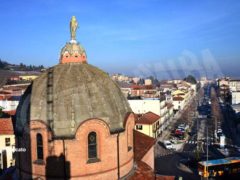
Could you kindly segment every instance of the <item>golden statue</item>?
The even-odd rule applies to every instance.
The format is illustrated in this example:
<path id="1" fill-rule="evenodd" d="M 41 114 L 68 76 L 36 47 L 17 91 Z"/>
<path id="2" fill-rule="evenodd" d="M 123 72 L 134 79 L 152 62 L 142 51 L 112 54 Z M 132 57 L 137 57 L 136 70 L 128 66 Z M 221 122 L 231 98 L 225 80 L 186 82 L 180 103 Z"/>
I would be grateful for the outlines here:
<path id="1" fill-rule="evenodd" d="M 70 23 L 70 28 L 71 36 L 71 40 L 76 40 L 76 31 L 78 27 L 78 23 L 76 17 L 74 16 L 72 16 Z"/>

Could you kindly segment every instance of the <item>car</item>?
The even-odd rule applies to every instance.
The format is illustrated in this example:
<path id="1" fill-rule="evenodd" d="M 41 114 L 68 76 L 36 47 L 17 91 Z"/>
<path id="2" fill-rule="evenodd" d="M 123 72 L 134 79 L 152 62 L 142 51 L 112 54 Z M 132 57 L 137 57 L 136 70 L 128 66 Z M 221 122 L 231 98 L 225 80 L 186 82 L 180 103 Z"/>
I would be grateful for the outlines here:
<path id="1" fill-rule="evenodd" d="M 173 144 L 168 140 L 166 140 L 163 142 L 166 149 L 173 149 Z"/>
<path id="2" fill-rule="evenodd" d="M 179 138 L 180 137 L 184 137 L 184 132 L 180 130 L 177 129 L 175 132 L 174 136 Z"/>
<path id="3" fill-rule="evenodd" d="M 181 124 L 177 127 L 180 129 L 184 129 L 185 130 L 189 129 L 189 125 L 183 124 Z"/>
<path id="4" fill-rule="evenodd" d="M 177 128 L 175 132 L 178 131 L 182 132 L 183 134 L 185 131 L 185 129 L 183 128 Z"/>
<path id="5" fill-rule="evenodd" d="M 183 124 L 179 124 L 178 127 L 185 127 L 187 125 Z"/>
<path id="6" fill-rule="evenodd" d="M 178 127 L 177 129 L 183 132 L 185 132 L 185 128 L 183 127 Z"/>

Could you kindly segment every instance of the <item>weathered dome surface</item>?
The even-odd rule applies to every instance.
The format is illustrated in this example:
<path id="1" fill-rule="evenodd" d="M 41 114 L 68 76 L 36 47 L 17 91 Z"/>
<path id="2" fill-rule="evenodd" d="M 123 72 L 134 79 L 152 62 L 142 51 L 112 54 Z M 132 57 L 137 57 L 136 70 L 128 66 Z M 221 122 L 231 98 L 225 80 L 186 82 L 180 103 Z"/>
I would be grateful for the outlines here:
<path id="1" fill-rule="evenodd" d="M 123 125 L 124 119 L 127 113 L 131 111 L 128 102 L 115 82 L 103 71 L 91 65 L 82 63 L 69 63 L 67 64 L 60 64 L 49 69 L 38 78 L 34 80 L 32 86 L 25 93 L 20 103 L 20 105 L 17 111 L 16 124 L 16 130 L 21 133 L 25 124 L 27 123 L 28 119 L 27 115 L 30 107 L 30 120 L 40 120 L 46 122 L 52 130 L 55 137 L 74 137 L 76 131 L 78 127 L 83 121 L 94 118 L 98 118 L 104 120 L 109 125 L 111 133 L 124 128 Z"/>

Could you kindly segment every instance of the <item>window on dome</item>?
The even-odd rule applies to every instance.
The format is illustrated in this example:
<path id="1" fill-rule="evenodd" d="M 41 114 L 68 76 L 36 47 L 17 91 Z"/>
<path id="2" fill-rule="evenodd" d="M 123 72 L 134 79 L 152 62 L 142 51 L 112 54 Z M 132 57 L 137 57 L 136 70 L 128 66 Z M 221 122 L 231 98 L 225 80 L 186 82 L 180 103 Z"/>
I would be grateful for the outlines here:
<path id="1" fill-rule="evenodd" d="M 43 160 L 43 144 L 42 135 L 38 133 L 36 137 L 37 145 L 37 159 L 39 160 Z"/>
<path id="2" fill-rule="evenodd" d="M 88 159 L 97 159 L 97 137 L 96 132 L 90 132 L 88 136 Z"/>

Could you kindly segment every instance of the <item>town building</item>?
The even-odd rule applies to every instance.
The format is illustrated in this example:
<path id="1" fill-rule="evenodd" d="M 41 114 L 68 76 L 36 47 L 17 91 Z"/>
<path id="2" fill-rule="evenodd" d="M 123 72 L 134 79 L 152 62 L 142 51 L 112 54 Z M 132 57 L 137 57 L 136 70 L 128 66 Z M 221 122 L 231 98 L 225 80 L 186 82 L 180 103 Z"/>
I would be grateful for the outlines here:
<path id="1" fill-rule="evenodd" d="M 240 79 L 230 79 L 229 82 L 229 89 L 231 92 L 236 91 L 240 91 Z"/>
<path id="2" fill-rule="evenodd" d="M 150 79 L 145 79 L 144 82 L 144 84 L 148 86 L 148 85 L 152 85 L 152 80 Z"/>
<path id="3" fill-rule="evenodd" d="M 239 104 L 240 102 L 240 91 L 232 91 L 231 94 L 232 99 L 231 97 L 232 100 L 232 104 Z"/>
<path id="4" fill-rule="evenodd" d="M 138 84 L 140 80 L 140 78 L 138 77 L 134 77 L 132 78 L 133 82 L 133 83 Z"/>
<path id="5" fill-rule="evenodd" d="M 179 111 L 183 109 L 185 105 L 185 101 L 183 97 L 179 96 L 175 96 L 177 97 L 173 97 L 173 101 L 172 101 L 174 108 L 174 109 L 175 114 L 178 110 Z"/>
<path id="6" fill-rule="evenodd" d="M 131 94 L 131 93 L 132 87 L 131 89 L 132 86 L 133 85 L 127 82 L 125 82 L 117 81 L 118 84 L 121 89 L 122 92 L 127 99 Z"/>
<path id="7" fill-rule="evenodd" d="M 15 137 L 13 128 L 12 119 L 10 118 L 0 118 L 0 169 L 3 170 L 10 167 L 15 165 L 14 149 L 15 145 Z"/>
<path id="8" fill-rule="evenodd" d="M 150 112 L 159 116 L 160 117 L 159 126 L 159 132 L 156 132 L 158 136 L 163 130 L 164 130 L 172 119 L 174 114 L 173 111 L 173 106 L 170 106 L 166 101 L 164 96 L 160 97 L 162 98 L 154 98 L 136 99 L 128 99 L 128 101 L 132 110 L 135 114 L 141 114 L 143 115 L 149 112 Z M 153 137 L 152 135 L 149 137 Z"/>
<path id="9" fill-rule="evenodd" d="M 161 92 L 165 92 L 163 93 L 168 92 L 173 92 L 171 91 L 177 90 L 177 88 L 176 84 L 172 83 L 162 83 L 161 82 L 160 87 Z"/>
<path id="10" fill-rule="evenodd" d="M 144 114 L 150 111 L 160 116 L 161 116 L 161 107 L 165 105 L 165 101 L 162 101 L 158 98 L 147 98 L 143 99 L 128 99 L 129 104 L 132 110 L 135 114 Z"/>
<path id="11" fill-rule="evenodd" d="M 137 116 L 135 123 L 135 129 L 140 132 L 153 138 L 157 138 L 159 135 L 161 131 L 160 130 L 161 122 L 161 118 L 160 116 L 156 114 L 151 112 L 148 112 L 140 116 Z"/>
<path id="12" fill-rule="evenodd" d="M 19 80 L 30 81 L 32 81 L 38 77 L 38 75 L 20 75 L 19 78 Z"/>
<path id="13" fill-rule="evenodd" d="M 17 107 L 19 103 L 21 97 L 25 90 L 28 86 L 30 84 L 18 84 L 16 85 L 4 85 L 0 90 L 0 108 L 1 108 L 3 112 L 8 113 L 11 115 L 14 115 Z"/>
<path id="14" fill-rule="evenodd" d="M 159 92 L 155 87 L 152 86 L 154 85 L 132 85 L 131 87 L 130 96 L 133 97 L 140 96 L 138 97 L 149 98 L 159 98 L 160 94 L 160 90 Z"/>

